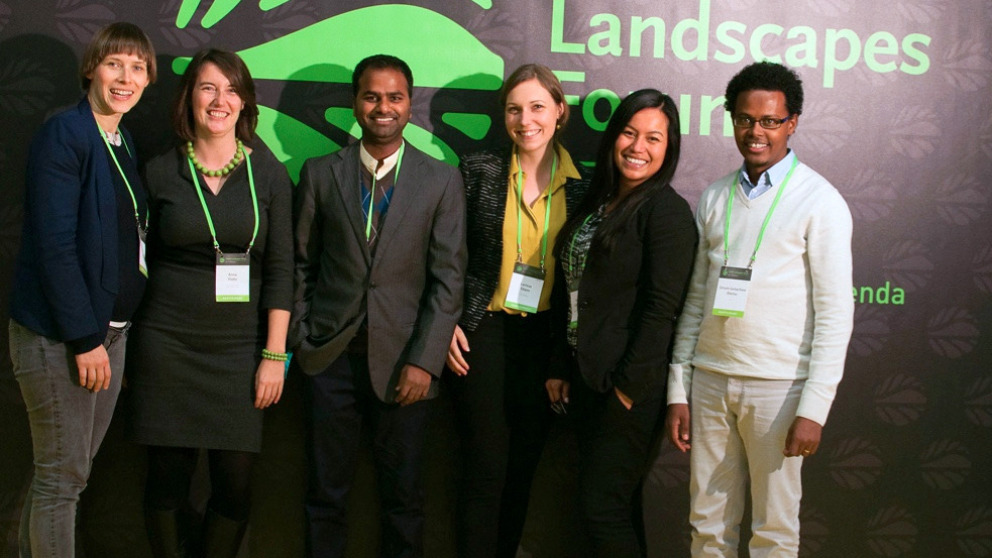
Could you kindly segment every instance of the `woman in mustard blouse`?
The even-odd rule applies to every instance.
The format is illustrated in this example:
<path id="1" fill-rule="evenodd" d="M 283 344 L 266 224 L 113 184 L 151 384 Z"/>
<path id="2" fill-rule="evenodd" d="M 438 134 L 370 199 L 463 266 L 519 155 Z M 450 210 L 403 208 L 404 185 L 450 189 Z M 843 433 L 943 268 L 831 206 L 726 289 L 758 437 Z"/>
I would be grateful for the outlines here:
<path id="1" fill-rule="evenodd" d="M 548 68 L 534 63 L 517 68 L 505 81 L 500 100 L 511 145 L 501 150 L 480 152 L 463 157 L 461 165 L 466 190 L 468 263 L 463 314 L 450 345 L 447 363 L 453 373 L 449 378 L 461 437 L 462 467 L 458 506 L 458 553 L 462 557 L 515 556 L 526 516 L 531 481 L 543 447 L 551 414 L 544 386 L 551 349 L 551 290 L 556 279 L 553 249 L 560 228 L 585 194 L 589 179 L 578 170 L 558 139 L 569 113 L 560 82 Z"/>

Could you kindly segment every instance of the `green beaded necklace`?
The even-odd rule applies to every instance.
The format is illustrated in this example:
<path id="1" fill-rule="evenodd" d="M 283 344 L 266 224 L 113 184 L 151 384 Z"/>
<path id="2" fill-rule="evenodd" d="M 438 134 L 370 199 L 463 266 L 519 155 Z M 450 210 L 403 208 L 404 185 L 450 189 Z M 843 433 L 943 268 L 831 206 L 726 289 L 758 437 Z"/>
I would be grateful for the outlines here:
<path id="1" fill-rule="evenodd" d="M 233 171 L 240 163 L 244 158 L 244 147 L 241 139 L 236 139 L 236 151 L 230 162 L 222 168 L 217 170 L 208 170 L 198 161 L 192 142 L 188 141 L 186 148 L 188 156 L 196 169 L 205 176 L 210 177 L 222 177 L 227 175 Z"/>

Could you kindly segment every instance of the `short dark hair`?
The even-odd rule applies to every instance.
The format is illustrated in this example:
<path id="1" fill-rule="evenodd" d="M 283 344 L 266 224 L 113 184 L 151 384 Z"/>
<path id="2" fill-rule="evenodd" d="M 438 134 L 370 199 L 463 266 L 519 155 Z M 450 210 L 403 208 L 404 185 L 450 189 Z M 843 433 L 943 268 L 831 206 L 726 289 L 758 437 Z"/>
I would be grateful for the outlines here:
<path id="1" fill-rule="evenodd" d="M 501 107 L 505 108 L 509 92 L 521 83 L 535 78 L 550 95 L 555 103 L 563 107 L 563 112 L 557 123 L 563 128 L 568 121 L 570 113 L 569 106 L 565 99 L 563 88 L 559 80 L 552 70 L 543 65 L 534 63 L 527 63 L 515 69 L 505 81 L 500 91 L 499 102 Z"/>
<path id="2" fill-rule="evenodd" d="M 82 58 L 79 72 L 80 82 L 83 90 L 89 90 L 91 79 L 87 76 L 93 72 L 105 57 L 115 54 L 133 54 L 144 60 L 147 65 L 147 73 L 150 84 L 155 82 L 157 75 L 156 57 L 153 45 L 150 40 L 140 27 L 127 22 L 114 22 L 100 29 L 87 46 Z"/>
<path id="3" fill-rule="evenodd" d="M 403 74 L 407 82 L 407 93 L 412 99 L 413 83 L 413 77 L 412 72 L 408 64 L 401 59 L 395 56 L 383 54 L 377 54 L 365 58 L 358 63 L 355 68 L 352 75 L 352 80 L 353 98 L 357 98 L 359 89 L 359 81 L 366 71 L 371 70 L 393 69 Z"/>
<path id="4" fill-rule="evenodd" d="M 253 140 L 259 112 L 256 102 L 254 83 L 249 71 L 242 59 L 235 53 L 218 49 L 208 48 L 196 53 L 187 67 L 181 79 L 173 106 L 172 119 L 174 128 L 178 136 L 185 141 L 195 141 L 195 126 L 192 108 L 192 96 L 200 71 L 206 63 L 215 64 L 229 81 L 244 103 L 235 127 L 236 137 L 244 142 Z"/>
<path id="5" fill-rule="evenodd" d="M 734 76 L 727 85 L 725 96 L 725 109 L 733 115 L 738 97 L 741 93 L 754 90 L 773 91 L 781 91 L 784 95 L 789 116 L 802 114 L 803 94 L 802 82 L 797 73 L 788 67 L 773 62 L 761 61 L 747 66 Z"/>
<path id="6" fill-rule="evenodd" d="M 564 239 L 569 239 L 585 218 L 615 197 L 619 191 L 620 173 L 615 162 L 614 152 L 617 140 L 635 114 L 645 109 L 658 109 L 666 116 L 668 123 L 666 134 L 667 145 L 664 159 L 658 171 L 622 200 L 601 225 L 597 235 L 601 235 L 605 246 L 610 249 L 620 229 L 624 226 L 627 219 L 655 190 L 668 186 L 674 176 L 679 162 L 681 141 L 679 112 L 671 97 L 654 89 L 642 89 L 629 94 L 619 105 L 611 117 L 601 137 L 596 157 L 595 167 L 589 188 L 578 209 L 571 214 L 558 236 L 556 251 L 560 258 L 564 248 Z"/>

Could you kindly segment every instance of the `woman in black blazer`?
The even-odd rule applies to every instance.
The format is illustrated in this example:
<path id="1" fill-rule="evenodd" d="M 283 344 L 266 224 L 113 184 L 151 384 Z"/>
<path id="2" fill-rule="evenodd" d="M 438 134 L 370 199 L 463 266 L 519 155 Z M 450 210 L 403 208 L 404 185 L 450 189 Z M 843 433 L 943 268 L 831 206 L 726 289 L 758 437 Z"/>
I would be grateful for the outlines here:
<path id="1" fill-rule="evenodd" d="M 447 363 L 453 373 L 446 377 L 457 415 L 462 454 L 458 510 L 458 554 L 464 558 L 515 557 L 526 514 L 531 481 L 543 447 L 551 415 L 544 387 L 552 347 L 550 310 L 552 285 L 556 282 L 553 250 L 558 231 L 583 198 L 588 182 L 559 143 L 560 130 L 569 116 L 561 84 L 548 67 L 528 63 L 515 70 L 506 80 L 500 96 L 507 133 L 513 143 L 505 149 L 469 154 L 460 161 L 466 190 L 468 261 L 463 312 L 449 348 Z M 532 290 L 534 300 L 520 300 L 512 287 L 518 261 L 545 279 L 543 285 Z"/>
<path id="2" fill-rule="evenodd" d="M 669 185 L 678 164 L 680 149 L 679 116 L 671 97 L 647 88 L 630 94 L 618 107 L 604 132 L 589 193 L 560 233 L 557 248 L 559 266 L 569 295 L 568 320 L 558 323 L 565 330 L 559 345 L 563 356 L 546 386 L 551 401 L 568 403 L 578 416 L 580 448 L 580 494 L 583 519 L 597 556 L 616 558 L 645 555 L 639 505 L 640 486 L 665 400 L 665 385 L 674 325 L 684 301 L 698 237 L 689 204 Z"/>

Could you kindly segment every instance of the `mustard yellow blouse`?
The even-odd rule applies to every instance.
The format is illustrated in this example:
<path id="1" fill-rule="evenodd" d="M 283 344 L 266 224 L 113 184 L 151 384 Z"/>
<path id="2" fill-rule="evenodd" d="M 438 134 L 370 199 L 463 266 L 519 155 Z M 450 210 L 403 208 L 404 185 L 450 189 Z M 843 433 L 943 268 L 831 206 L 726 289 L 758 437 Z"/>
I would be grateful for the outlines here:
<path id="1" fill-rule="evenodd" d="M 551 292 L 554 280 L 556 262 L 553 251 L 557 236 L 566 221 L 566 206 L 564 187 L 567 178 L 578 179 L 580 175 L 567 151 L 559 147 L 556 151 L 558 156 L 558 165 L 550 185 L 535 202 L 532 207 L 522 202 L 517 192 L 517 174 L 522 172 L 518 166 L 515 147 L 510 164 L 507 201 L 505 209 L 503 228 L 502 259 L 499 281 L 487 311 L 504 311 L 511 314 L 522 314 L 523 312 L 504 306 L 515 263 L 517 259 L 517 207 L 520 206 L 522 262 L 539 268 L 541 259 L 541 247 L 546 212 L 548 207 L 548 192 L 551 192 L 551 212 L 545 261 L 546 275 L 538 310 L 543 311 L 550 309 Z"/>

